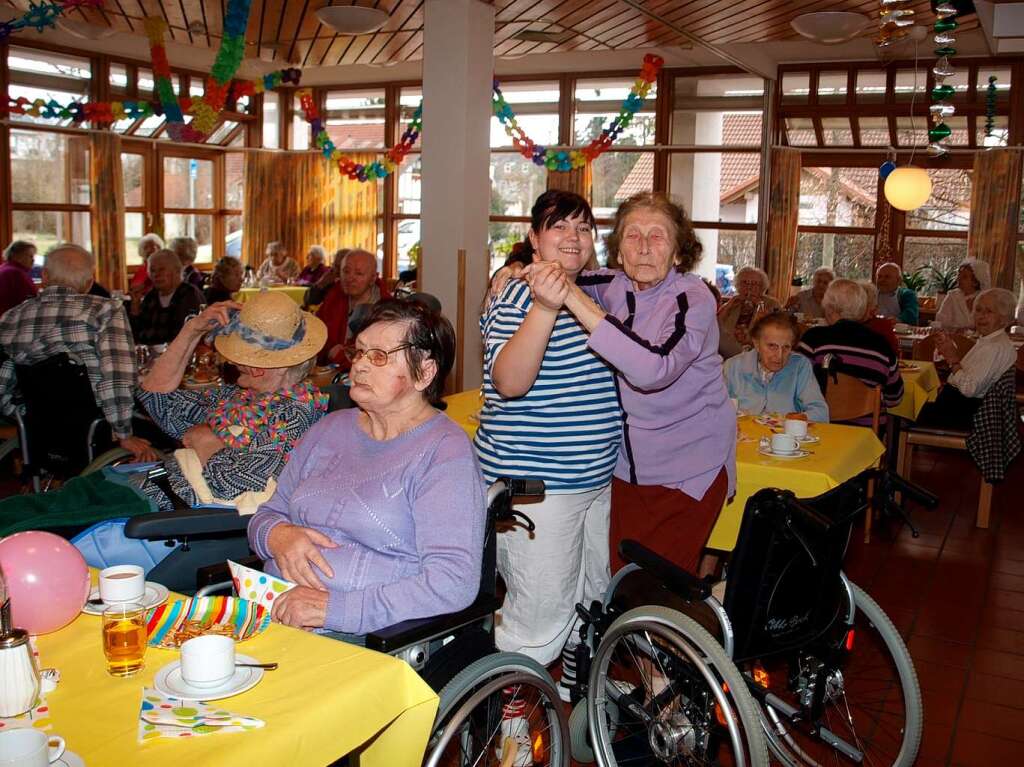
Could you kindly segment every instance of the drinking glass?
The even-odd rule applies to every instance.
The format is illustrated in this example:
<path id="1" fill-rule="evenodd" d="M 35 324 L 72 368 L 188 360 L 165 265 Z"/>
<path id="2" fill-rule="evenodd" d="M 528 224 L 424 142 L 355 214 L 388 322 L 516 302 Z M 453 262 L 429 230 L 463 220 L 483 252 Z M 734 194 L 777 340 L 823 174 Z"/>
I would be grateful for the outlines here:
<path id="1" fill-rule="evenodd" d="M 107 670 L 112 676 L 125 677 L 132 676 L 142 669 L 148 638 L 146 623 L 146 609 L 139 603 L 126 603 L 105 608 L 102 617 L 102 632 L 103 648 L 107 661 Z"/>

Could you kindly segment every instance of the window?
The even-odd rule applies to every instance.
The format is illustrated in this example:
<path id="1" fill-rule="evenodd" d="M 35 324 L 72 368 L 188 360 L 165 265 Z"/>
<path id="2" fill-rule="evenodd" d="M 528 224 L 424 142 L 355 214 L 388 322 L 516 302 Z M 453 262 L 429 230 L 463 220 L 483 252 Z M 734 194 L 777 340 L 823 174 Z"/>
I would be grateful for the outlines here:
<path id="1" fill-rule="evenodd" d="M 88 59 L 45 51 L 12 46 L 9 50 L 7 62 L 10 74 L 9 97 L 15 99 L 23 97 L 31 101 L 38 99 L 46 101 L 54 100 L 63 104 L 83 100 L 90 93 L 91 67 Z M 71 119 L 33 117 L 25 115 L 11 114 L 11 120 L 41 124 L 68 126 L 74 124 Z"/>
<path id="2" fill-rule="evenodd" d="M 328 91 L 326 95 L 325 110 L 325 124 L 329 137 L 339 149 L 355 150 L 360 149 L 380 149 L 385 147 L 385 94 L 383 89 L 362 91 Z"/>
<path id="3" fill-rule="evenodd" d="M 192 237 L 199 245 L 196 263 L 210 263 L 213 258 L 214 225 L 215 201 L 214 177 L 216 160 L 177 156 L 164 156 L 162 163 L 162 210 L 164 222 L 164 235 L 166 240 L 176 237 Z"/>
<path id="4" fill-rule="evenodd" d="M 601 135 L 602 130 L 610 124 L 618 114 L 625 99 L 629 96 L 634 81 L 617 79 L 578 80 L 575 88 L 573 141 L 575 145 L 585 145 Z M 617 146 L 641 146 L 655 143 L 655 116 L 656 86 L 652 86 L 642 108 L 637 112 L 616 143 Z"/>
<path id="5" fill-rule="evenodd" d="M 808 284 L 813 271 L 820 266 L 830 266 L 840 275 L 853 279 L 869 279 L 871 275 L 874 246 L 874 231 L 878 189 L 878 173 L 876 168 L 844 167 L 804 167 L 801 174 L 797 253 L 794 273 Z"/>
<path id="6" fill-rule="evenodd" d="M 12 129 L 10 135 L 11 187 L 13 239 L 27 239 L 35 242 L 40 256 L 59 242 L 69 241 L 88 247 L 91 240 L 89 208 L 90 198 L 89 165 L 89 146 L 87 137 L 44 131 Z"/>
<path id="7" fill-rule="evenodd" d="M 501 82 L 501 90 L 506 102 L 512 107 L 516 114 L 516 120 L 520 127 L 536 142 L 543 145 L 555 144 L 559 143 L 559 120 L 558 116 L 560 92 L 558 82 L 512 82 Z M 497 117 L 492 116 L 490 126 L 490 144 L 491 148 L 512 147 L 512 141 Z"/>
<path id="8" fill-rule="evenodd" d="M 262 119 L 263 147 L 269 149 L 276 149 L 280 147 L 279 126 L 279 96 L 274 92 L 268 91 L 263 93 L 263 112 Z"/>

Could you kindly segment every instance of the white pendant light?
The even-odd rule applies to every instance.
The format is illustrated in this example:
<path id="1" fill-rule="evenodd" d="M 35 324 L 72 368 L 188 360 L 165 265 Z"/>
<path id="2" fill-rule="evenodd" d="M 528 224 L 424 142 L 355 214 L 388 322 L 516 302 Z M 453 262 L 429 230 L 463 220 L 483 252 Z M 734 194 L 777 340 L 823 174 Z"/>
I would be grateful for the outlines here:
<path id="1" fill-rule="evenodd" d="M 791 26 L 799 34 L 818 43 L 827 44 L 836 44 L 850 40 L 862 33 L 871 22 L 869 18 L 863 14 L 843 11 L 819 11 L 800 15 L 791 20 Z"/>
<path id="2" fill-rule="evenodd" d="M 369 34 L 377 31 L 385 24 L 389 17 L 388 12 L 380 9 L 358 6 L 328 6 L 318 10 L 315 14 L 321 23 L 333 29 L 339 34 L 350 35 L 358 35 Z"/>
<path id="3" fill-rule="evenodd" d="M 932 187 L 932 182 L 926 170 L 915 166 L 905 166 L 894 169 L 887 177 L 884 186 L 885 197 L 892 206 L 903 211 L 913 211 L 926 203 L 931 195 Z"/>

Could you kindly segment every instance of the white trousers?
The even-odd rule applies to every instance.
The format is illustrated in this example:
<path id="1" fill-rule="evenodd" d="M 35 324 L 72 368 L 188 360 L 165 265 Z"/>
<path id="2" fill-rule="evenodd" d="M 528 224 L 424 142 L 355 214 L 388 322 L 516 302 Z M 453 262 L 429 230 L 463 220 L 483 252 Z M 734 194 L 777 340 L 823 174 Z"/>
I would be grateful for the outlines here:
<path id="1" fill-rule="evenodd" d="M 508 590 L 496 624 L 495 637 L 498 650 L 522 653 L 545 665 L 552 663 L 559 655 L 576 622 L 575 604 L 581 602 L 588 606 L 593 599 L 602 599 L 609 580 L 609 542 L 610 484 L 599 489 L 578 493 L 548 495 L 543 502 L 516 507 L 532 519 L 536 527 L 532 535 L 520 526 L 497 534 L 497 566 Z"/>

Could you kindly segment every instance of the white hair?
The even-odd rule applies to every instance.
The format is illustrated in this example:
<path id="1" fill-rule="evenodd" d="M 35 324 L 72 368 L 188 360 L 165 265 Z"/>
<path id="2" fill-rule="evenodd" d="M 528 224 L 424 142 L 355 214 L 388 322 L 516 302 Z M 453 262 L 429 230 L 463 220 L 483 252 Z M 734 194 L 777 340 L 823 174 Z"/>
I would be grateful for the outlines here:
<path id="1" fill-rule="evenodd" d="M 283 242 L 277 241 L 272 241 L 267 244 L 266 249 L 266 254 L 272 254 L 278 252 L 285 252 L 286 250 Z"/>
<path id="2" fill-rule="evenodd" d="M 92 254 L 81 246 L 71 243 L 61 243 L 56 246 L 45 255 L 43 268 L 46 272 L 47 284 L 65 287 L 80 293 L 88 291 L 94 278 L 95 260 Z"/>
<path id="3" fill-rule="evenodd" d="M 863 318 L 867 307 L 867 297 L 861 285 L 850 279 L 836 279 L 831 282 L 826 291 L 821 302 L 823 310 L 832 312 L 838 315 L 840 319 L 859 321 Z"/>
<path id="4" fill-rule="evenodd" d="M 198 245 L 195 239 L 188 237 L 175 237 L 167 243 L 167 248 L 175 253 L 183 265 L 187 265 L 193 263 L 197 257 Z"/>
<path id="5" fill-rule="evenodd" d="M 764 270 L 752 265 L 748 265 L 741 268 L 736 272 L 735 279 L 737 282 L 744 274 L 751 273 L 756 274 L 760 277 L 764 289 L 767 290 L 770 284 L 768 275 Z"/>
<path id="6" fill-rule="evenodd" d="M 145 233 L 139 240 L 137 244 L 137 252 L 140 257 L 144 257 L 144 252 L 147 248 L 148 245 L 155 244 L 158 250 L 164 247 L 164 241 L 160 236 L 154 233 Z"/>
<path id="7" fill-rule="evenodd" d="M 867 303 L 866 306 L 877 306 L 878 300 L 878 288 L 874 283 L 868 280 L 866 280 L 859 283 L 863 291 L 864 291 Z"/>
<path id="8" fill-rule="evenodd" d="M 150 269 L 157 263 L 165 261 L 181 270 L 183 267 L 180 259 L 174 251 L 165 248 L 157 251 L 149 257 L 147 264 Z"/>
<path id="9" fill-rule="evenodd" d="M 993 309 L 1000 317 L 1004 319 L 1004 326 L 1010 324 L 1014 318 L 1016 309 L 1016 298 L 1012 292 L 1003 288 L 990 288 L 980 292 L 976 297 L 974 301 L 975 309 L 983 299 L 988 299 Z"/>
<path id="10" fill-rule="evenodd" d="M 308 254 L 312 255 L 315 253 L 319 255 L 322 260 L 326 260 L 326 251 L 322 246 L 318 245 L 314 245 L 309 248 Z"/>
<path id="11" fill-rule="evenodd" d="M 899 264 L 892 262 L 887 262 L 880 265 L 875 272 L 876 276 L 886 269 L 895 268 L 898 274 L 902 275 L 902 270 Z"/>

